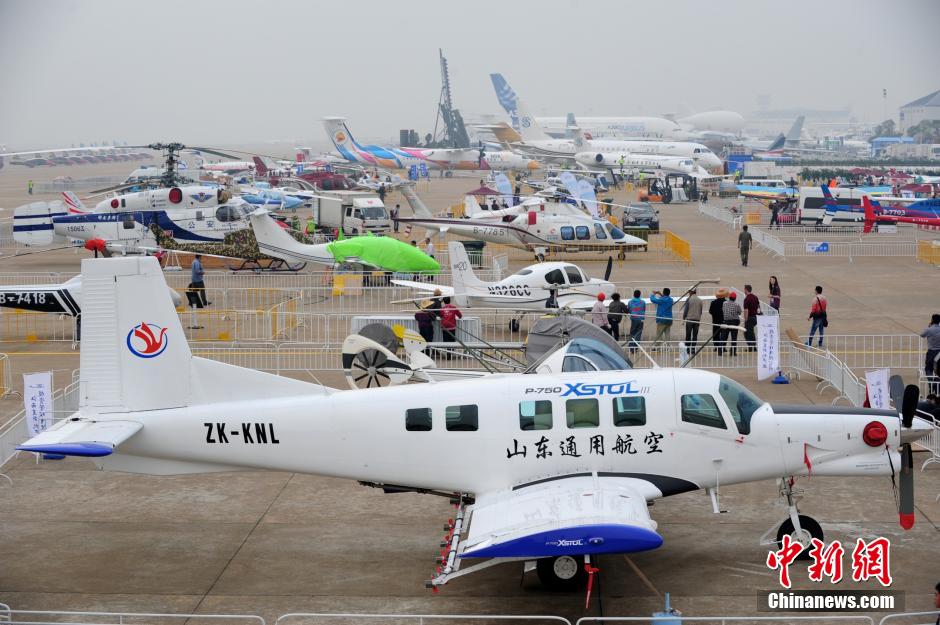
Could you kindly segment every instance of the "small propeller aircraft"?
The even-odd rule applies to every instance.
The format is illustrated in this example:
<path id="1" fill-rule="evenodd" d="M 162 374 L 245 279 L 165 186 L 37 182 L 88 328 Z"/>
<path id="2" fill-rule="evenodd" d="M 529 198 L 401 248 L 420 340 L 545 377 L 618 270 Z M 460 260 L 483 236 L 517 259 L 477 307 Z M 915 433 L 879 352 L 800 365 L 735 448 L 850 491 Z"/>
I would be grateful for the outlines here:
<path id="1" fill-rule="evenodd" d="M 265 209 L 256 209 L 249 217 L 259 250 L 264 254 L 291 263 L 303 263 L 310 262 L 330 266 L 346 262 L 358 264 L 386 271 L 413 273 L 437 274 L 440 269 L 438 262 L 419 249 L 391 237 L 366 235 L 353 237 L 320 244 L 306 244 L 298 241 L 276 224 Z"/>
<path id="2" fill-rule="evenodd" d="M 391 283 L 431 294 L 439 291 L 440 297 L 451 296 L 460 308 L 500 308 L 522 310 L 544 310 L 548 308 L 591 308 L 599 293 L 612 294 L 616 287 L 609 281 L 613 258 L 609 257 L 604 279 L 588 278 L 576 264 L 562 262 L 546 262 L 530 265 L 501 280 L 490 282 L 481 281 L 475 274 L 465 248 L 461 242 L 451 241 L 448 245 L 453 281 L 453 286 L 440 285 L 406 280 L 393 279 Z"/>
<path id="3" fill-rule="evenodd" d="M 561 213 L 547 211 L 545 202 L 529 205 L 523 204 L 499 211 L 490 211 L 486 216 L 473 216 L 468 219 L 435 217 L 410 187 L 403 187 L 401 191 L 417 216 L 413 218 L 398 218 L 399 222 L 441 232 L 449 232 L 466 238 L 502 244 L 534 252 L 537 259 L 542 262 L 549 250 L 575 250 L 585 248 L 616 251 L 621 257 L 629 247 L 645 247 L 648 243 L 641 238 L 629 235 L 607 221 L 569 209 Z"/>
<path id="4" fill-rule="evenodd" d="M 407 385 L 344 391 L 193 356 L 157 261 L 149 256 L 82 260 L 85 299 L 96 303 L 85 311 L 85 344 L 80 355 L 81 402 L 77 412 L 18 446 L 17 450 L 92 458 L 100 468 L 161 475 L 264 469 L 342 477 L 395 492 L 412 491 L 447 496 L 457 508 L 447 527 L 440 571 L 426 584 L 432 587 L 502 562 L 533 562 L 543 583 L 556 588 L 573 587 L 588 575 L 584 566 L 596 555 L 654 550 L 664 543 L 650 514 L 650 503 L 662 497 L 702 489 L 710 494 L 714 512 L 720 512 L 717 486 L 779 478 L 788 513 L 776 533 L 779 542 L 788 534 L 806 547 L 809 537 L 823 539 L 821 525 L 799 511 L 791 477 L 804 476 L 890 477 L 900 481 L 899 511 L 902 528 L 914 523 L 912 442 L 928 434 L 934 426 L 914 416 L 919 390 L 893 378 L 890 392 L 900 411 L 828 406 L 782 406 L 765 403 L 739 383 L 718 373 L 687 368 L 498 375 L 434 385 Z"/>

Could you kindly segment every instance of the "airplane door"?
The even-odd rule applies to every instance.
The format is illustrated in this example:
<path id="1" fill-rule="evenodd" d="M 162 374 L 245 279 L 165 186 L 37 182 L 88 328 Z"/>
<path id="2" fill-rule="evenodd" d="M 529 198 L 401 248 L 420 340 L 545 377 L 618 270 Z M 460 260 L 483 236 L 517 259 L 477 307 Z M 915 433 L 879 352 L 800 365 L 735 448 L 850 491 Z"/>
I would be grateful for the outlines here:
<path id="1" fill-rule="evenodd" d="M 142 216 L 138 213 L 119 213 L 117 223 L 117 240 L 135 240 L 141 238 L 142 226 Z"/>

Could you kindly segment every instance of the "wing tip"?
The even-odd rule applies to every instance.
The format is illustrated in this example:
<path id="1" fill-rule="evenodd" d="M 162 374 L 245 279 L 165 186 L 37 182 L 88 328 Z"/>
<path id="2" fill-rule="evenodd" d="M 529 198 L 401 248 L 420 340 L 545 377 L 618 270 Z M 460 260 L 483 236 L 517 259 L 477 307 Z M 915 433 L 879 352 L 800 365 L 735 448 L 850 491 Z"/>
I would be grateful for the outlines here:
<path id="1" fill-rule="evenodd" d="M 16 447 L 16 451 L 25 451 L 29 452 L 82 457 L 101 457 L 109 455 L 113 453 L 113 446 L 97 443 L 88 442 L 86 443 L 56 443 L 33 445 L 24 444 Z"/>

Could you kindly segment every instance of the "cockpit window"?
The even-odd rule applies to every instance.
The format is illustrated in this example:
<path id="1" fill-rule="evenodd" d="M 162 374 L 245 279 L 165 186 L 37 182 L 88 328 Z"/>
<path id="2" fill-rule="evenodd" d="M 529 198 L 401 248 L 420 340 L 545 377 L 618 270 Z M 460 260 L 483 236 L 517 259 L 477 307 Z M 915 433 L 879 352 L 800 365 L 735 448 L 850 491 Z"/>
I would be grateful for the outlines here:
<path id="1" fill-rule="evenodd" d="M 584 282 L 583 277 L 579 269 L 573 266 L 566 266 L 565 268 L 570 284 L 580 284 Z"/>
<path id="2" fill-rule="evenodd" d="M 616 227 L 611 225 L 610 227 L 610 231 L 612 239 L 617 240 L 624 239 L 626 235 L 623 231 Z"/>
<path id="3" fill-rule="evenodd" d="M 607 239 L 607 234 L 604 229 L 603 224 L 599 222 L 595 222 L 594 226 L 595 228 L 595 237 L 600 240 L 603 239 Z"/>
<path id="4" fill-rule="evenodd" d="M 746 388 L 734 380 L 722 376 L 720 380 L 719 393 L 726 403 L 740 434 L 745 435 L 750 434 L 750 423 L 753 413 L 764 403 Z"/>

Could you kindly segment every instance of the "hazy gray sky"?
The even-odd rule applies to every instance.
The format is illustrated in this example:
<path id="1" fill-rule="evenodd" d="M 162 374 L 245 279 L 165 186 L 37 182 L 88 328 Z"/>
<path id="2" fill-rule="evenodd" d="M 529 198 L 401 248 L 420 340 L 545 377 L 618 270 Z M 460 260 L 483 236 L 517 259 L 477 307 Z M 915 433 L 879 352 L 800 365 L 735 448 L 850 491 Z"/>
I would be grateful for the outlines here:
<path id="1" fill-rule="evenodd" d="M 592 1 L 433 0 L 320 2 L 217 0 L 0 0 L 0 143 L 17 148 L 66 146 L 76 142 L 178 140 L 194 144 L 297 140 L 322 143 L 325 139 L 319 120 L 323 115 L 345 115 L 356 138 L 391 140 L 400 128 L 414 128 L 423 134 L 433 127 L 440 86 L 437 49 L 442 46 L 450 63 L 455 103 L 466 116 L 501 113 L 490 83 L 490 72 L 501 72 L 537 114 L 626 115 L 723 108 L 747 114 L 757 108 L 757 95 L 769 94 L 772 107 L 842 108 L 848 105 L 861 120 L 881 120 L 882 88 L 888 89 L 888 114 L 897 117 L 897 106 L 940 88 L 940 1 L 720 0 Z"/>

